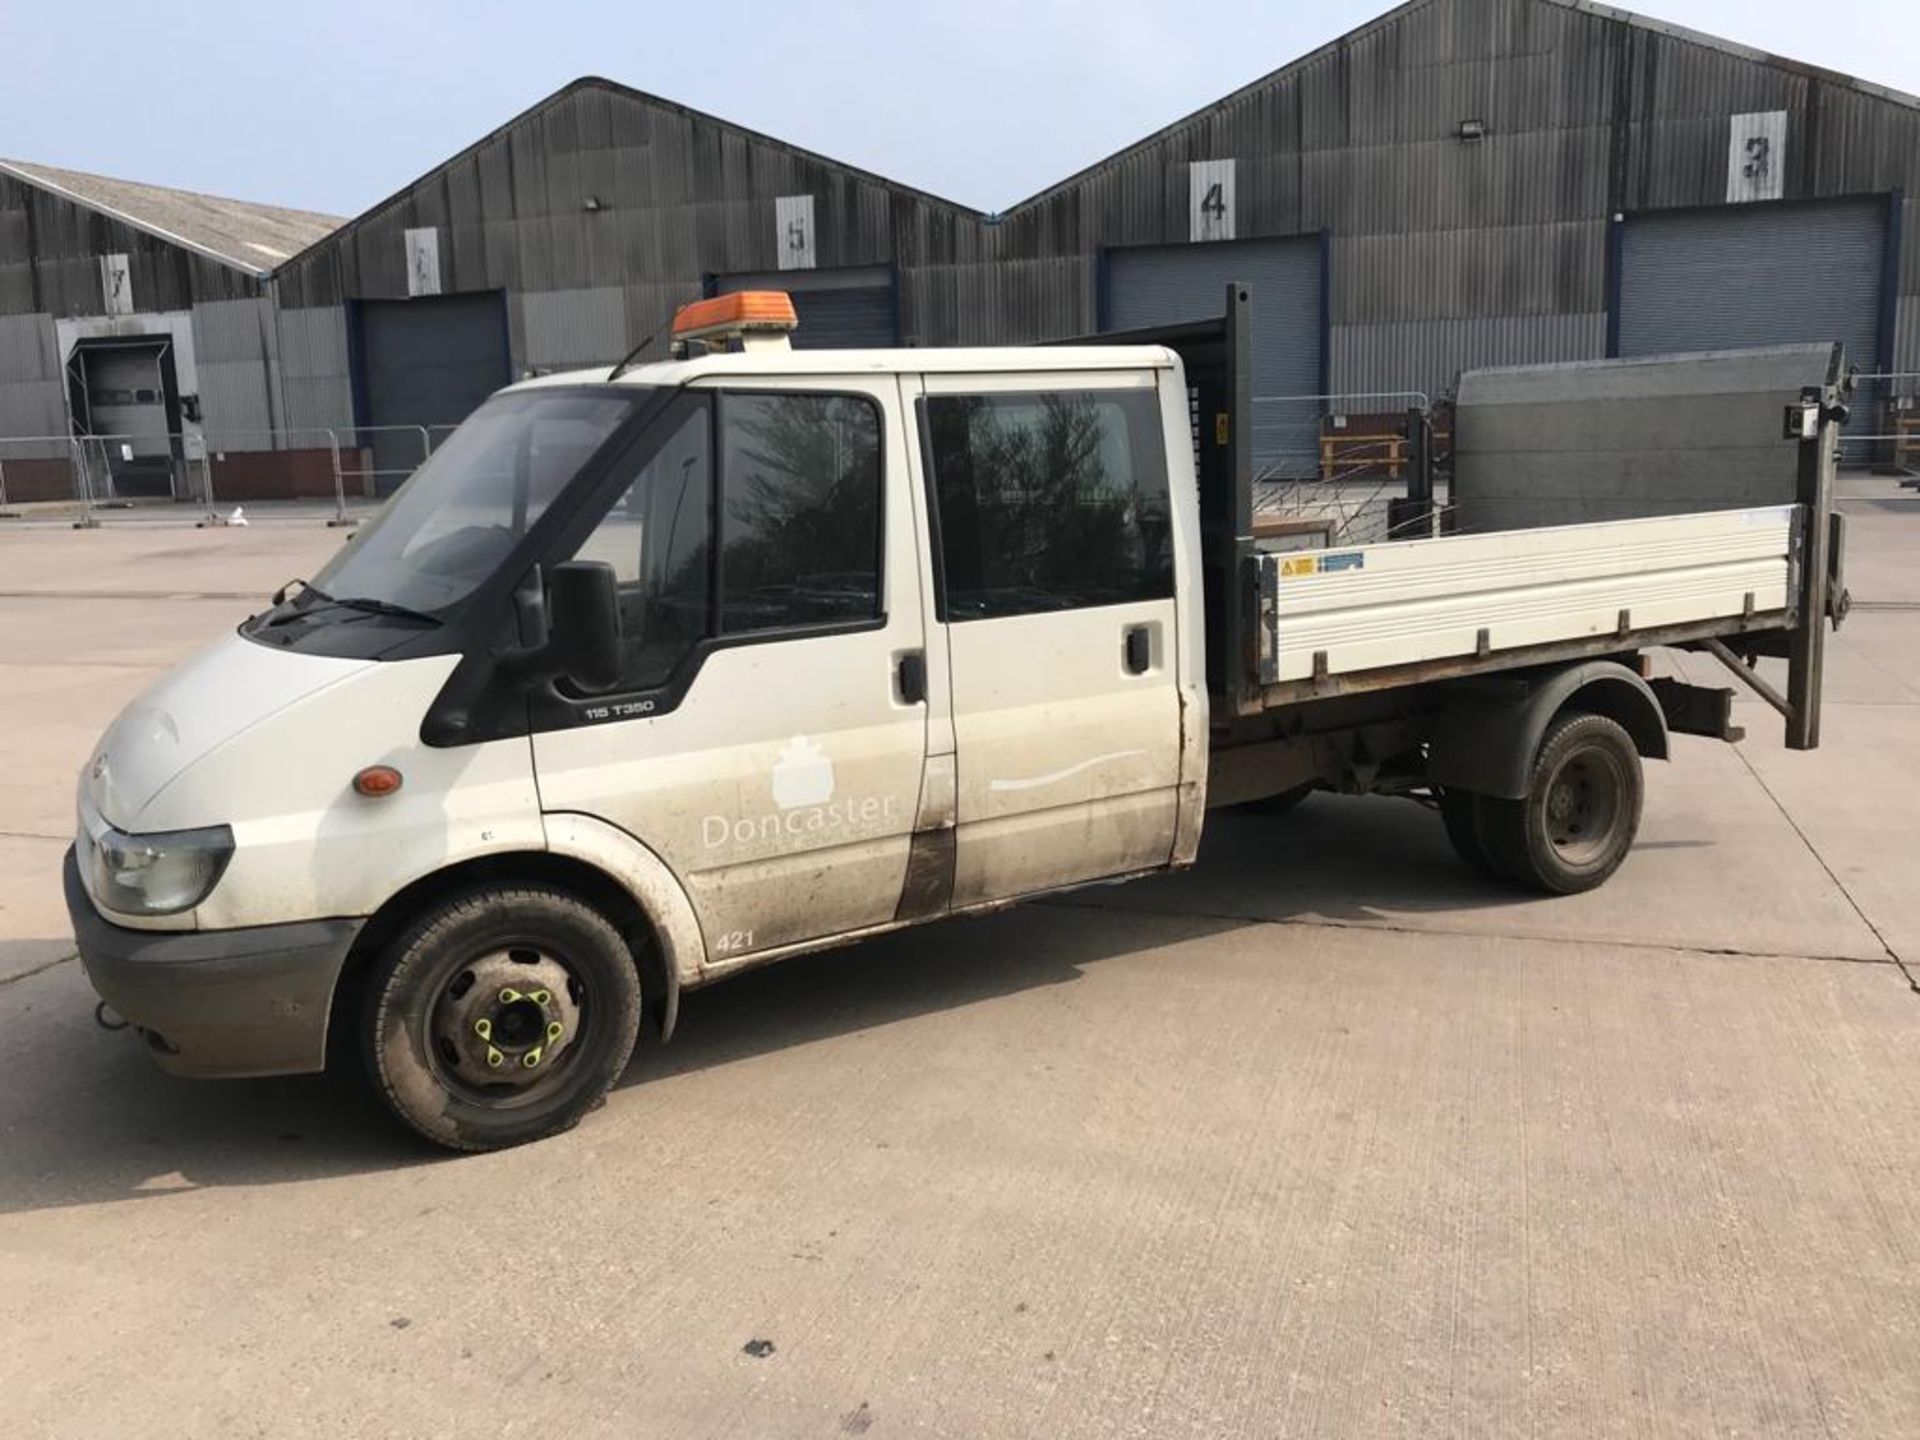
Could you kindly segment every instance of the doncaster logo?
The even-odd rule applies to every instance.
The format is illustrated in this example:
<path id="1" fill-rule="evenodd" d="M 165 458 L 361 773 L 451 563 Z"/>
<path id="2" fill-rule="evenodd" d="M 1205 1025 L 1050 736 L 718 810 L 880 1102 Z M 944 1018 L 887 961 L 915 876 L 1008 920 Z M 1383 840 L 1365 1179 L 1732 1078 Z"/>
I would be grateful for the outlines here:
<path id="1" fill-rule="evenodd" d="M 795 736 L 780 752 L 772 773 L 772 791 L 775 804 L 783 810 L 828 803 L 834 794 L 834 774 L 831 761 L 814 741 L 804 736 Z"/>
<path id="2" fill-rule="evenodd" d="M 770 774 L 772 798 L 777 810 L 735 818 L 710 814 L 702 819 L 702 843 L 710 849 L 729 844 L 793 849 L 835 840 L 827 838 L 827 832 L 835 832 L 835 839 L 858 834 L 884 833 L 893 827 L 897 805 L 895 796 L 848 796 L 835 800 L 836 780 L 833 763 L 819 743 L 807 736 L 796 736 L 780 748 Z"/>

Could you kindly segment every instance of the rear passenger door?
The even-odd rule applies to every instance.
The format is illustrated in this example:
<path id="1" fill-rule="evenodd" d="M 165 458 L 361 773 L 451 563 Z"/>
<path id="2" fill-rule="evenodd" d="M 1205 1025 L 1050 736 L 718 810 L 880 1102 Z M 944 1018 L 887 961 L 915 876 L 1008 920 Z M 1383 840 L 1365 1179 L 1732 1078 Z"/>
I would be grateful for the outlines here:
<path id="1" fill-rule="evenodd" d="M 956 783 L 954 905 L 959 907 L 1169 864 L 1176 829 L 1182 750 L 1176 655 L 1175 550 L 1160 405 L 1153 372 L 926 376 L 916 408 L 935 562 L 935 610 L 949 670 Z"/>

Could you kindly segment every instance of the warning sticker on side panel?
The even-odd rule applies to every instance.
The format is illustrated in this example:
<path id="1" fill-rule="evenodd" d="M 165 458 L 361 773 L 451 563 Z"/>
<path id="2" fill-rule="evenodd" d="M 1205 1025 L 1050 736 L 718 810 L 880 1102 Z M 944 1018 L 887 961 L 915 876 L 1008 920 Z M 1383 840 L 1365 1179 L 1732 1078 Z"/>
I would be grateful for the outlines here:
<path id="1" fill-rule="evenodd" d="M 1324 554 L 1302 554 L 1284 558 L 1279 565 L 1280 578 L 1285 578 L 1364 569 L 1366 556 L 1363 552 Z"/>

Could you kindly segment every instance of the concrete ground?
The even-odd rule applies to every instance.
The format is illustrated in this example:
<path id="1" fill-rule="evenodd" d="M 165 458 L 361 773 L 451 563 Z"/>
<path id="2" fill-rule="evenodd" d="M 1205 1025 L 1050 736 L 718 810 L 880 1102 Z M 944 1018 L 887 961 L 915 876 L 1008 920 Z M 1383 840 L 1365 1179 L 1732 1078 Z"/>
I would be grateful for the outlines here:
<path id="1" fill-rule="evenodd" d="M 410 1141 L 351 1084 L 329 1079 L 217 1084 L 163 1078 L 129 1037 L 97 1030 L 58 898 L 72 777 L 111 714 L 175 658 L 244 615 L 252 598 L 320 565 L 339 533 L 295 523 L 227 531 L 0 529 L 0 1023 L 10 1047 L 0 1095 L 0 1372 L 13 1434 L 646 1436 L 1909 1435 L 1920 1433 L 1920 1128 L 1913 1124 L 1920 915 L 1920 501 L 1885 484 L 1853 486 L 1850 582 L 1864 603 L 1832 645 L 1824 748 L 1789 755 L 1769 711 L 1746 704 L 1743 746 L 1679 740 L 1675 764 L 1654 767 L 1641 846 L 1603 892 L 1564 901 L 1518 899 L 1470 879 L 1427 814 L 1403 803 L 1316 798 L 1287 818 L 1220 816 L 1192 873 L 924 930 L 782 965 L 687 998 L 675 1044 L 644 1052 L 606 1107 L 568 1137 L 505 1155 L 447 1159 Z"/>

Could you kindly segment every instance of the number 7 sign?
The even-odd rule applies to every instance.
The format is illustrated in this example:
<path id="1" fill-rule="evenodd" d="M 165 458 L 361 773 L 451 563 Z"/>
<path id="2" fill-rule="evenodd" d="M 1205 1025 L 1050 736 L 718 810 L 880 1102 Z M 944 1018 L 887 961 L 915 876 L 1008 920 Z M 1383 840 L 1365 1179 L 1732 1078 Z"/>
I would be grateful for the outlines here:
<path id="1" fill-rule="evenodd" d="M 1196 242 L 1235 239 L 1235 160 L 1193 161 L 1190 165 L 1190 239 Z"/>

